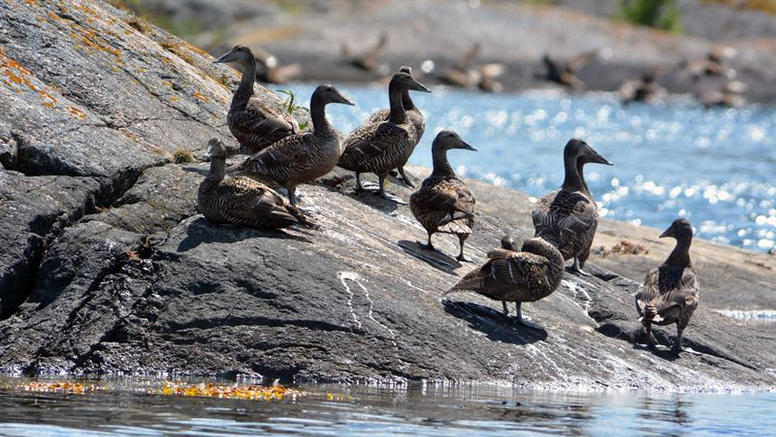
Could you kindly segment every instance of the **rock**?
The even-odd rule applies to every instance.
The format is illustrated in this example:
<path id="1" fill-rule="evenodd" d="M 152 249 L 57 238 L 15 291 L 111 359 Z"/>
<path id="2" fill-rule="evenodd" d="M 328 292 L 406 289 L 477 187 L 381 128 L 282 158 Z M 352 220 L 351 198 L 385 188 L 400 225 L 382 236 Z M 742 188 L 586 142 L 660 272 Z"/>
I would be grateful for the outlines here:
<path id="1" fill-rule="evenodd" d="M 124 63 L 114 75 L 155 73 L 209 92 L 208 100 L 193 98 L 176 110 L 159 102 L 159 94 L 138 89 L 132 80 L 123 98 L 130 113 L 143 113 L 145 106 L 178 118 L 168 124 L 156 120 L 117 125 L 122 105 L 93 86 L 97 81 L 116 81 L 102 49 L 69 54 L 55 67 L 39 65 L 26 71 L 41 84 L 65 79 L 45 69 L 94 75 L 91 81 L 79 78 L 56 98 L 77 100 L 87 118 L 40 126 L 22 120 L 16 109 L 31 109 L 33 118 L 48 116 L 49 107 L 34 96 L 9 90 L 0 79 L 0 99 L 13 106 L 0 109 L 0 120 L 19 140 L 18 171 L 0 171 L 0 245 L 0 279 L 4 316 L 0 323 L 0 371 L 31 374 L 261 376 L 289 381 L 379 382 L 416 380 L 509 382 L 520 388 L 638 388 L 678 390 L 776 389 L 776 333 L 717 315 L 703 300 L 684 336 L 687 345 L 703 355 L 651 352 L 633 343 L 643 341 L 632 298 L 639 282 L 590 262 L 591 279 L 566 275 L 560 288 L 545 300 L 524 306 L 524 313 L 546 327 L 540 331 L 518 327 L 500 313 L 500 303 L 470 293 L 442 294 L 464 274 L 478 265 L 506 231 L 521 239 L 531 235 L 528 197 L 519 193 L 470 181 L 481 202 L 474 235 L 466 243 L 471 263 L 456 262 L 457 238 L 441 235 L 434 240 L 441 252 L 424 252 L 417 244 L 426 234 L 407 209 L 367 193 L 354 195 L 352 175 L 340 170 L 299 189 L 301 206 L 320 226 L 319 230 L 295 229 L 269 231 L 212 224 L 196 213 L 196 189 L 209 164 L 171 165 L 169 155 L 182 145 L 196 151 L 208 137 L 222 134 L 227 105 L 216 98 L 226 92 L 216 83 L 208 86 L 209 58 L 190 63 L 158 61 L 167 55 L 154 44 L 166 34 L 146 24 L 123 27 L 126 14 L 89 0 L 59 2 L 57 7 L 41 2 L 4 4 L 3 25 L 13 37 L 4 52 L 30 56 L 38 39 L 62 50 L 76 50 L 62 42 L 72 35 L 57 30 L 61 19 L 99 28 L 106 41 L 133 48 L 120 51 Z M 642 242 L 626 225 L 604 221 L 601 235 L 616 231 L 616 238 Z M 39 8 L 47 8 L 59 18 L 36 31 L 31 19 Z M 619 273 L 630 260 L 663 252 L 651 246 L 649 254 L 609 256 L 624 260 L 611 268 Z M 654 330 L 659 343 L 670 346 L 675 330 L 671 327 Z M 411 192 L 397 184 L 391 191 L 407 199 Z M 149 71 L 131 70 L 142 63 Z M 56 142 L 50 136 L 64 128 Z M 109 33 L 114 25 L 126 31 Z"/>

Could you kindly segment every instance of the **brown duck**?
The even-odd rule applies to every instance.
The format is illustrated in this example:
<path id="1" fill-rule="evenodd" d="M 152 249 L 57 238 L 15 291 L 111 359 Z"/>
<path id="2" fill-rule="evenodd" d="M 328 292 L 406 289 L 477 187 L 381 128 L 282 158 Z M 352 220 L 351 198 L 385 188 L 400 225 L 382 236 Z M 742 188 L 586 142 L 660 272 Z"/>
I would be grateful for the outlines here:
<path id="1" fill-rule="evenodd" d="M 416 145 L 416 130 L 402 103 L 402 94 L 407 90 L 416 90 L 426 92 L 431 91 L 406 72 L 395 73 L 389 84 L 390 115 L 387 121 L 363 125 L 350 133 L 343 143 L 344 152 L 340 158 L 338 166 L 356 172 L 356 191 L 364 190 L 360 180 L 360 174 L 366 172 L 375 173 L 379 178 L 379 187 L 378 194 L 382 197 L 399 203 L 403 202 L 385 193 L 385 180 L 392 169 L 405 165 Z"/>
<path id="2" fill-rule="evenodd" d="M 562 187 L 546 195 L 537 201 L 532 217 L 535 230 L 535 236 L 543 238 L 557 247 L 566 259 L 574 258 L 574 262 L 570 270 L 583 275 L 589 275 L 583 270 L 584 264 L 590 253 L 590 249 L 597 227 L 598 210 L 596 204 L 586 184 L 583 174 L 583 166 L 587 163 L 613 164 L 600 155 L 582 140 L 572 139 L 564 147 L 564 159 L 565 177 Z"/>
<path id="3" fill-rule="evenodd" d="M 662 325 L 677 324 L 677 338 L 672 349 L 677 352 L 683 351 L 682 342 L 682 334 L 699 303 L 699 284 L 697 276 L 693 270 L 689 252 L 693 235 L 692 227 L 688 221 L 683 219 L 677 219 L 659 238 L 671 237 L 676 239 L 676 246 L 665 262 L 661 266 L 650 271 L 646 276 L 643 286 L 636 295 L 635 299 L 640 321 L 646 329 L 649 347 L 655 348 L 651 333 L 651 325 Z"/>
<path id="4" fill-rule="evenodd" d="M 576 76 L 576 72 L 591 60 L 597 57 L 599 52 L 596 50 L 583 53 L 568 61 L 563 61 L 551 58 L 549 55 L 545 54 L 542 59 L 546 69 L 545 79 L 574 89 L 581 89 L 585 87 L 584 82 Z"/>
<path id="5" fill-rule="evenodd" d="M 464 254 L 464 242 L 471 233 L 474 222 L 475 206 L 475 199 L 474 195 L 464 182 L 457 178 L 447 158 L 447 151 L 451 149 L 460 149 L 476 151 L 477 150 L 465 142 L 454 131 L 444 130 L 437 135 L 432 145 L 433 169 L 432 174 L 424 180 L 419 190 L 412 194 L 410 198 L 410 208 L 415 217 L 428 232 L 428 243 L 422 247 L 427 250 L 435 250 L 431 241 L 432 235 L 437 232 L 453 234 L 458 235 L 460 246 L 460 251 L 457 257 L 458 261 L 466 261 Z"/>
<path id="6" fill-rule="evenodd" d="M 249 48 L 238 45 L 215 61 L 217 63 L 236 63 L 242 67 L 242 78 L 239 85 L 234 94 L 227 116 L 227 120 L 230 130 L 246 153 L 254 154 L 281 139 L 299 132 L 299 127 L 297 122 L 291 115 L 254 95 L 254 83 L 257 69 L 255 57 Z"/>
<path id="7" fill-rule="evenodd" d="M 232 224 L 260 228 L 278 229 L 298 224 L 309 227 L 316 227 L 304 217 L 295 207 L 285 202 L 276 192 L 260 182 L 245 177 L 225 178 L 225 171 L 226 149 L 218 139 L 210 139 L 207 153 L 211 158 L 210 172 L 200 185 L 198 192 L 198 210 L 210 221 L 216 223 Z"/>
<path id="8" fill-rule="evenodd" d="M 420 110 L 415 106 L 409 94 L 409 90 L 405 90 L 402 94 L 402 105 L 415 130 L 414 134 L 415 138 L 415 146 L 419 143 L 425 131 L 425 122 L 424 117 Z M 377 123 L 387 121 L 390 117 L 390 108 L 373 112 L 367 120 L 366 124 Z M 415 187 L 406 173 L 402 164 L 397 169 L 399 174 L 401 175 L 403 183 L 409 187 Z M 412 71 L 410 66 L 402 66 L 399 70 L 412 76 Z"/>
<path id="9" fill-rule="evenodd" d="M 310 182 L 328 173 L 336 166 L 342 151 L 339 133 L 329 123 L 325 114 L 325 106 L 330 103 L 339 103 L 354 106 L 354 104 L 344 97 L 332 85 L 319 85 L 311 97 L 310 109 L 313 127 L 312 132 L 299 133 L 282 139 L 271 146 L 249 157 L 242 163 L 227 169 L 231 173 L 242 174 L 272 185 L 286 187 L 291 205 L 296 205 L 295 191 L 298 184 Z"/>
<path id="10" fill-rule="evenodd" d="M 560 284 L 563 273 L 564 260 L 557 248 L 542 238 L 534 238 L 527 240 L 519 252 L 511 237 L 507 235 L 502 239 L 501 248 L 491 251 L 486 262 L 479 268 L 467 274 L 453 287 L 447 293 L 469 290 L 502 302 L 504 314 L 508 315 L 507 302 L 516 302 L 516 322 L 531 328 L 542 329 L 539 325 L 523 319 L 520 306 L 524 302 L 533 302 L 545 298 L 555 291 Z"/>

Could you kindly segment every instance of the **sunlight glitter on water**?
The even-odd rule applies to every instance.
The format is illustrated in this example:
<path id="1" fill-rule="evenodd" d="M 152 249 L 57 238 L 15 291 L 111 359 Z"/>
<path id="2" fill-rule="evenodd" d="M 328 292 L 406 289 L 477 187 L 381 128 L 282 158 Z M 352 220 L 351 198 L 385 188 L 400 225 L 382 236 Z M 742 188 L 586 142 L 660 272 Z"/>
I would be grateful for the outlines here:
<path id="1" fill-rule="evenodd" d="M 410 160 L 415 164 L 431 166 L 430 144 L 437 131 L 451 127 L 480 151 L 475 153 L 453 151 L 450 155 L 451 163 L 464 175 L 515 188 L 537 197 L 560 185 L 563 177 L 562 148 L 570 137 L 580 137 L 614 163 L 614 167 L 592 165 L 586 166 L 586 178 L 604 216 L 663 229 L 676 217 L 685 217 L 693 223 L 698 237 L 764 252 L 776 246 L 776 145 L 772 139 L 776 133 L 776 107 L 754 105 L 741 109 L 722 109 L 706 111 L 697 104 L 683 100 L 653 106 L 638 104 L 622 107 L 612 95 L 603 94 L 570 96 L 554 91 L 536 91 L 514 94 L 491 95 L 458 91 L 439 87 L 431 94 L 418 93 L 413 96 L 417 105 L 426 114 L 427 132 Z M 354 129 L 374 110 L 387 107 L 387 93 L 382 87 L 342 86 L 343 91 L 359 105 L 357 109 L 332 106 L 328 109 L 332 123 L 344 133 Z M 311 93 L 313 86 L 301 85 L 291 87 L 303 101 Z"/>

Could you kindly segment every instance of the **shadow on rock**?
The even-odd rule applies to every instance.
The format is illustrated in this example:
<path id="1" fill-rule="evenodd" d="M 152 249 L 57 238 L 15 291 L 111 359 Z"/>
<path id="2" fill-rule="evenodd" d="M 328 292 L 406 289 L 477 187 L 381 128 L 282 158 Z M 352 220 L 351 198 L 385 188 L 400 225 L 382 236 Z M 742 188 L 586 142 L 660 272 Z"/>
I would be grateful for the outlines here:
<path id="1" fill-rule="evenodd" d="M 544 340 L 548 337 L 545 329 L 537 330 L 515 324 L 514 318 L 505 316 L 500 312 L 489 307 L 474 303 L 443 299 L 442 303 L 447 313 L 467 322 L 470 328 L 484 333 L 490 340 L 519 345 L 529 344 Z"/>
<path id="2" fill-rule="evenodd" d="M 433 251 L 423 249 L 420 243 L 416 241 L 400 240 L 398 244 L 406 254 L 426 263 L 432 267 L 449 274 L 456 275 L 455 270 L 463 265 L 455 259 L 437 250 Z"/>
<path id="3" fill-rule="evenodd" d="M 265 230 L 232 225 L 224 225 L 211 223 L 203 217 L 201 217 L 191 222 L 186 231 L 186 236 L 179 244 L 177 248 L 177 252 L 185 252 L 195 248 L 201 244 L 206 243 L 236 243 L 251 238 L 262 238 L 285 239 L 300 241 L 306 243 L 313 243 L 303 236 L 291 234 L 283 230 Z"/>

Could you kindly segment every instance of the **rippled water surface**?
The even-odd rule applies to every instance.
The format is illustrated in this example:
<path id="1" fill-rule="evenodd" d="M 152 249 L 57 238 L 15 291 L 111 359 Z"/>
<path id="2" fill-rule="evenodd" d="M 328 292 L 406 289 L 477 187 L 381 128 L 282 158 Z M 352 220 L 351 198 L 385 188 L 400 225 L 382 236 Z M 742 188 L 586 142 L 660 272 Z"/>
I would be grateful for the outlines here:
<path id="1" fill-rule="evenodd" d="M 279 401 L 254 401 L 162 396 L 145 394 L 146 389 L 158 387 L 160 383 L 96 383 L 105 387 L 106 391 L 76 395 L 25 392 L 13 387 L 24 381 L 7 380 L 0 383 L 0 410 L 0 435 L 50 436 L 155 435 L 282 435 L 309 436 L 510 436 L 535 435 L 614 436 L 693 435 L 767 436 L 776 434 L 776 394 L 668 394 L 641 392 L 585 393 L 521 392 L 510 388 L 486 386 L 448 387 L 413 385 L 409 387 L 386 389 L 352 386 L 299 386 L 305 394 L 293 400 L 288 397 Z"/>
<path id="2" fill-rule="evenodd" d="M 678 216 L 689 218 L 700 238 L 762 251 L 773 249 L 776 241 L 776 108 L 768 106 L 751 106 L 744 109 L 720 109 L 707 111 L 695 104 L 680 102 L 655 106 L 636 104 L 624 108 L 610 95 L 569 96 L 553 92 L 489 95 L 436 88 L 433 94 L 414 93 L 416 104 L 427 116 L 427 132 L 411 160 L 415 164 L 431 166 L 430 144 L 438 129 L 453 128 L 480 152 L 455 151 L 450 154 L 452 164 L 462 174 L 513 187 L 538 197 L 563 183 L 562 150 L 568 138 L 579 136 L 614 163 L 615 167 L 592 165 L 586 166 L 586 178 L 604 216 L 663 229 Z M 359 106 L 355 109 L 331 104 L 329 114 L 336 127 L 346 133 L 359 125 L 372 110 L 387 107 L 387 93 L 383 87 L 340 87 Z M 307 101 L 313 86 L 292 86 L 299 100 Z"/>

